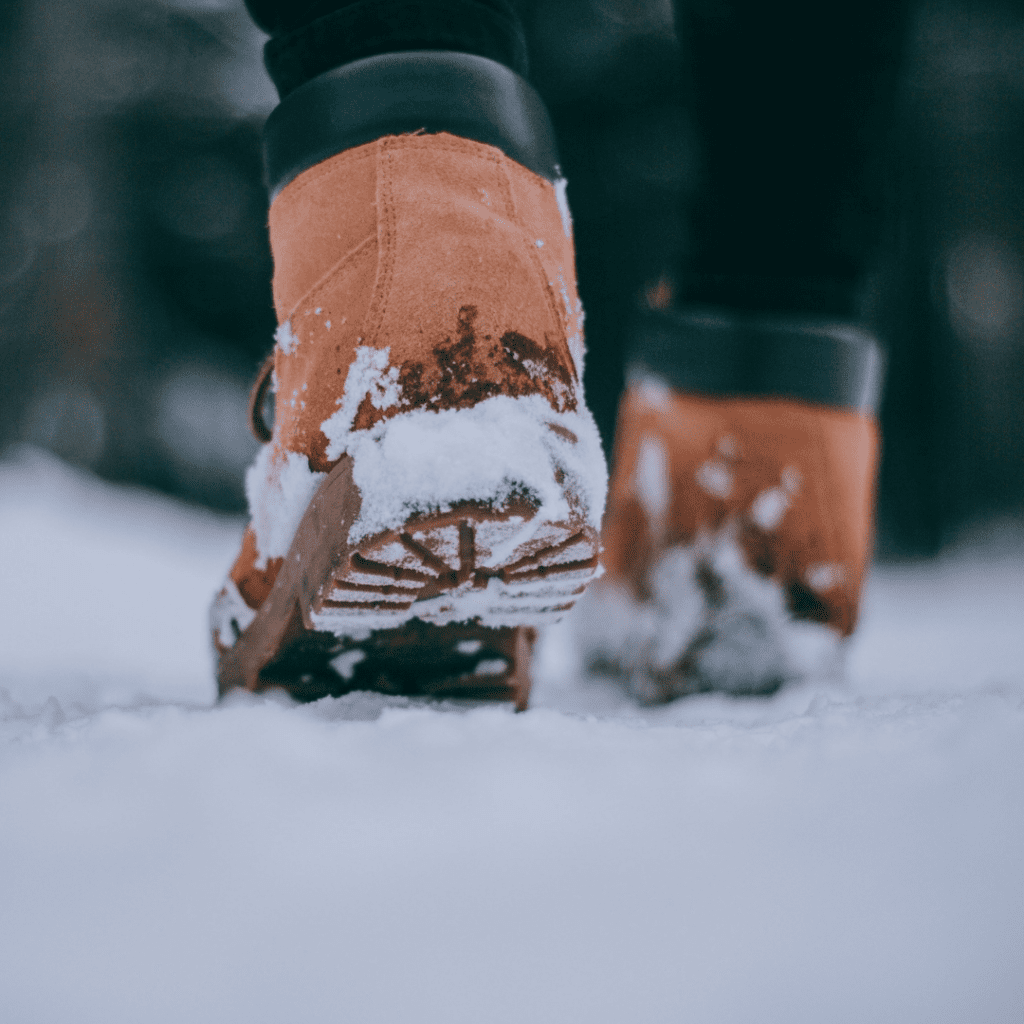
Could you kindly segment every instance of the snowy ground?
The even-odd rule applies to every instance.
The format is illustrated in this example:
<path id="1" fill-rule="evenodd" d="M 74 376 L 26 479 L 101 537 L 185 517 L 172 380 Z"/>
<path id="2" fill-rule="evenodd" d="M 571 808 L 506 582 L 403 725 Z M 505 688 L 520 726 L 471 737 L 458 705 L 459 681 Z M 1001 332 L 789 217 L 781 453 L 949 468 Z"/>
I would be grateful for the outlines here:
<path id="1" fill-rule="evenodd" d="M 1024 1018 L 1024 546 L 1019 537 L 970 545 L 932 564 L 876 570 L 845 685 L 807 684 L 766 700 L 693 699 L 653 711 L 636 707 L 610 684 L 577 678 L 564 635 L 547 643 L 533 710 L 436 708 L 362 695 L 301 708 L 252 698 L 214 706 L 205 628 L 206 605 L 233 553 L 241 523 L 95 482 L 36 455 L 22 455 L 0 469 L 0 783 L 0 1020 L 7 1022 L 321 1022 L 560 1022 L 1019 1022 Z"/>

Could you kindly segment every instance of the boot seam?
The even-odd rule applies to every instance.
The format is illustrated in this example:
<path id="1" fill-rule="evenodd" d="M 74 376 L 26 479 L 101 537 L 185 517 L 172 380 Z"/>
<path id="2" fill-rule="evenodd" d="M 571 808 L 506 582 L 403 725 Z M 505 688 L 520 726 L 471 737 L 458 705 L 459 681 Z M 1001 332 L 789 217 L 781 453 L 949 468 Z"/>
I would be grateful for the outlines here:
<path id="1" fill-rule="evenodd" d="M 321 276 L 294 304 L 285 319 L 291 321 L 302 305 L 311 301 L 328 287 L 339 272 L 361 257 L 370 244 L 377 241 L 376 234 L 366 236 L 360 243 L 346 253 Z"/>
<path id="2" fill-rule="evenodd" d="M 389 146 L 438 149 L 492 162 L 508 161 L 537 179 L 540 183 L 550 185 L 545 178 L 509 157 L 496 146 L 448 133 L 423 134 L 403 133 L 396 135 L 386 135 L 377 140 L 331 156 L 303 172 L 281 190 L 274 203 L 287 205 L 306 189 L 321 181 L 343 173 L 351 162 L 376 159 L 376 148 L 386 141 Z"/>
<path id="3" fill-rule="evenodd" d="M 561 355 L 567 357 L 567 365 L 572 368 L 572 377 L 576 380 L 576 369 L 574 360 L 568 346 L 568 325 L 563 319 L 546 271 L 535 246 L 521 220 L 515 203 L 514 192 L 507 164 L 509 159 L 503 152 L 500 156 L 501 171 L 504 188 L 507 194 L 507 202 L 512 212 L 510 218 L 519 232 L 522 243 L 529 255 L 536 277 L 546 298 L 549 313 L 553 318 L 558 337 L 556 343 Z M 550 183 L 544 182 L 549 188 L 553 188 Z M 572 400 L 576 402 L 575 393 Z"/>
<path id="4" fill-rule="evenodd" d="M 350 164 L 375 159 L 377 143 L 368 143 L 328 158 L 306 171 L 282 190 L 274 202 L 288 204 L 306 189 L 324 180 L 340 174 L 347 170 Z"/>
<path id="5" fill-rule="evenodd" d="M 363 344 L 375 347 L 389 305 L 395 260 L 395 211 L 392 179 L 393 175 L 392 136 L 387 136 L 377 141 L 377 174 L 376 191 L 378 252 L 375 280 L 364 324 Z"/>
<path id="6" fill-rule="evenodd" d="M 833 513 L 832 504 L 827 498 L 827 480 L 828 462 L 822 439 L 820 425 L 816 417 L 809 426 L 810 444 L 817 471 L 811 479 L 814 497 L 814 506 L 817 510 L 824 550 L 822 554 L 824 561 L 835 562 L 842 556 L 842 550 L 838 542 L 838 532 Z M 809 545 L 810 549 L 803 561 L 803 574 L 813 562 L 813 545 Z M 846 618 L 846 595 L 844 586 L 844 597 L 839 609 L 841 619 Z M 840 621 L 838 626 L 840 634 L 847 635 L 846 623 Z M 806 582 L 802 577 L 796 577 L 802 585 Z"/>

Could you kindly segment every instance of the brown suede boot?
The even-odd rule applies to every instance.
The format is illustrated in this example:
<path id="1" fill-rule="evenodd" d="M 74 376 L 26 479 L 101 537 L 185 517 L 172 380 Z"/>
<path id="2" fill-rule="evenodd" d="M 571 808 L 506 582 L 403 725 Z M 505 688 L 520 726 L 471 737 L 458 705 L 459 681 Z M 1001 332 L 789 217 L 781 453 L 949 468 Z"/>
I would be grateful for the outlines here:
<path id="1" fill-rule="evenodd" d="M 278 189 L 269 214 L 279 328 L 273 358 L 254 393 L 254 419 L 266 443 L 246 479 L 253 522 L 211 614 L 220 690 L 282 686 L 301 700 L 354 690 L 510 699 L 525 707 L 529 686 L 529 653 L 536 627 L 559 619 L 595 573 L 607 477 L 599 440 L 581 393 L 582 323 L 564 184 L 534 172 L 492 144 L 441 132 L 385 135 L 304 167 Z M 263 393 L 271 379 L 276 395 L 272 434 L 260 421 Z M 473 70 L 512 76 L 481 58 L 466 58 Z M 381 59 L 356 62 L 374 72 Z"/>
<path id="2" fill-rule="evenodd" d="M 642 700 L 665 700 L 691 692 L 770 693 L 788 679 L 835 672 L 839 641 L 855 629 L 860 592 L 870 556 L 878 438 L 872 407 L 877 389 L 877 349 L 867 334 L 835 325 L 717 317 L 707 313 L 702 317 L 657 317 L 642 339 L 629 387 L 621 403 L 604 537 L 606 575 L 580 610 L 578 628 L 590 665 L 622 675 Z"/>

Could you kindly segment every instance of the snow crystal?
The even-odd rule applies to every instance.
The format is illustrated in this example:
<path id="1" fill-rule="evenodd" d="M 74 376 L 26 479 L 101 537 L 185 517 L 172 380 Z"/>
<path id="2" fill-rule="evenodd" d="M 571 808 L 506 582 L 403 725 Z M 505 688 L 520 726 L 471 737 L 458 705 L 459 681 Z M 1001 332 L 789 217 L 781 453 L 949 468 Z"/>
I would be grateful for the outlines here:
<path id="1" fill-rule="evenodd" d="M 347 451 L 347 444 L 359 408 L 364 398 L 368 396 L 375 409 L 383 410 L 400 403 L 399 367 L 389 367 L 390 346 L 379 350 L 368 346 L 356 346 L 354 359 L 348 371 L 342 398 L 338 400 L 339 409 L 321 425 L 321 429 L 329 442 L 326 452 L 328 459 L 334 461 Z"/>
<path id="2" fill-rule="evenodd" d="M 286 555 L 299 524 L 315 492 L 327 475 L 311 470 L 306 455 L 277 448 L 274 444 L 265 444 L 246 474 L 246 490 L 258 552 L 257 568 L 265 568 L 267 559 Z"/>
<path id="3" fill-rule="evenodd" d="M 289 354 L 293 352 L 299 343 L 299 339 L 292 329 L 290 320 L 285 320 L 277 329 L 274 336 L 280 351 L 285 354 Z"/>

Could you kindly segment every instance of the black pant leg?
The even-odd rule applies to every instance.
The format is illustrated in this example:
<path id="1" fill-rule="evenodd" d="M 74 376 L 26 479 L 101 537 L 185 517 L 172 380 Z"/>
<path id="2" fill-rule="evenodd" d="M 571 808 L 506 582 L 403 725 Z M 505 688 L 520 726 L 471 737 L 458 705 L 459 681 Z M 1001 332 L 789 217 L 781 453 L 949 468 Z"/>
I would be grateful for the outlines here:
<path id="1" fill-rule="evenodd" d="M 676 1 L 677 24 L 693 122 L 702 158 L 702 177 L 687 212 L 692 235 L 680 277 L 682 301 L 753 310 L 777 310 L 852 316 L 860 281 L 878 245 L 886 211 L 886 158 L 909 9 L 908 0 L 785 0 Z"/>
<path id="2" fill-rule="evenodd" d="M 264 49 L 265 65 L 282 98 L 308 80 L 324 72 L 358 59 L 391 52 L 422 50 L 451 50 L 486 57 L 504 64 L 525 77 L 527 70 L 525 34 L 518 15 L 509 0 L 245 0 L 248 11 L 259 26 L 271 36 Z"/>

